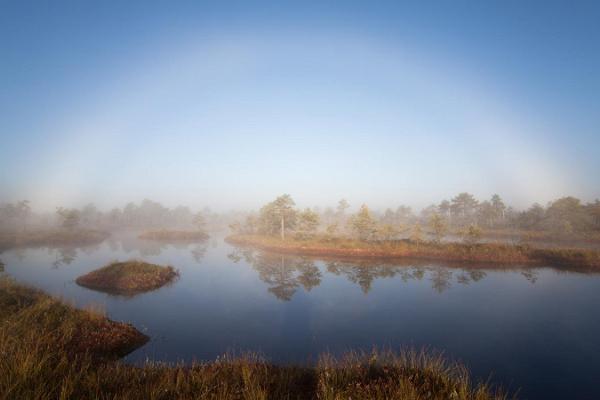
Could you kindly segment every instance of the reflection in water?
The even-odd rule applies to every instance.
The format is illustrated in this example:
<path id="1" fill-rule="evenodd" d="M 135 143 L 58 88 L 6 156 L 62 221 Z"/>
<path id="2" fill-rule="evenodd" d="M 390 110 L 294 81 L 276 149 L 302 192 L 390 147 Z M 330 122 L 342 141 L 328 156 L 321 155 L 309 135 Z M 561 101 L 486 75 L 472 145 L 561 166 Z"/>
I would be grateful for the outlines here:
<path id="1" fill-rule="evenodd" d="M 261 280 L 269 285 L 268 291 L 272 293 L 279 299 L 285 301 L 289 301 L 301 285 L 307 292 L 321 283 L 322 274 L 314 262 L 306 258 L 300 257 L 290 257 L 282 255 L 270 253 L 257 253 L 256 255 L 251 251 L 243 250 L 233 252 L 228 255 L 229 259 L 237 263 L 243 259 L 259 272 L 259 276 Z"/>
<path id="2" fill-rule="evenodd" d="M 66 248 L 60 248 L 54 249 L 55 256 L 55 260 L 52 264 L 53 268 L 58 268 L 64 265 L 70 265 L 77 257 L 77 249 L 72 247 L 68 247 Z M 90 253 L 86 253 L 87 255 L 92 254 Z"/>
<path id="3" fill-rule="evenodd" d="M 527 280 L 533 284 L 535 284 L 538 278 L 538 272 L 534 270 L 530 269 L 524 269 L 521 273 Z"/>
<path id="4" fill-rule="evenodd" d="M 208 246 L 207 242 L 203 242 L 197 244 L 192 247 L 191 252 L 193 258 L 197 263 L 201 263 L 201 262 L 205 255 L 208 248 Z"/>
<path id="5" fill-rule="evenodd" d="M 478 282 L 486 277 L 487 273 L 483 269 L 436 266 L 425 263 L 413 262 L 409 264 L 397 262 L 393 264 L 371 260 L 355 260 L 351 261 L 324 261 L 325 269 L 330 274 L 346 277 L 350 282 L 357 284 L 365 294 L 369 294 L 375 279 L 399 277 L 405 283 L 412 280 L 421 281 L 425 278 L 431 282 L 431 286 L 434 291 L 441 294 L 451 288 L 453 284 L 467 285 Z M 321 283 L 322 275 L 321 271 L 310 258 L 257 251 L 247 248 L 237 248 L 227 256 L 232 262 L 237 263 L 243 260 L 259 272 L 259 278 L 270 286 L 268 291 L 272 293 L 279 299 L 289 301 L 300 286 L 309 291 Z M 521 273 L 532 285 L 536 282 L 538 272 L 532 269 L 524 269 Z"/>
<path id="6" fill-rule="evenodd" d="M 120 250 L 126 253 L 139 252 L 140 256 L 145 257 L 155 257 L 160 256 L 162 252 L 170 248 L 178 250 L 189 250 L 195 262 L 200 264 L 204 257 L 208 248 L 209 243 L 207 240 L 201 241 L 179 241 L 157 240 L 139 240 L 136 235 L 122 235 L 124 236 L 112 237 L 107 241 L 111 250 L 115 252 Z"/>

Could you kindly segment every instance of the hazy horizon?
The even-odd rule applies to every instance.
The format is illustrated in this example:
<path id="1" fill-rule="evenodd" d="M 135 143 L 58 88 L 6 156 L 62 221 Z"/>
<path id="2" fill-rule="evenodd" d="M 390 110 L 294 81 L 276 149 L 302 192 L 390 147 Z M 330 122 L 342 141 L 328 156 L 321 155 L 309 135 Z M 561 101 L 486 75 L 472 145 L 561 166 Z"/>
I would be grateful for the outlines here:
<path id="1" fill-rule="evenodd" d="M 523 208 L 572 194 L 588 202 L 600 197 L 600 160 L 598 156 L 600 116 L 597 109 L 600 84 L 600 30 L 597 25 L 598 5 L 538 4 L 497 6 L 450 3 L 432 7 L 380 3 L 372 7 L 357 5 L 307 5 L 303 8 L 263 3 L 235 6 L 180 3 L 176 6 L 130 2 L 79 7 L 75 4 L 30 5 L 5 3 L 0 14 L 1 86 L 0 203 L 29 198 L 34 209 L 51 211 L 58 206 L 80 206 L 91 202 L 104 209 L 148 198 L 172 207 L 179 204 L 220 210 L 255 209 L 283 193 L 290 193 L 300 206 L 332 206 L 343 197 L 355 208 L 365 202 L 377 210 L 405 204 L 418 209 L 466 191 L 483 200 L 498 192 L 508 204 Z"/>

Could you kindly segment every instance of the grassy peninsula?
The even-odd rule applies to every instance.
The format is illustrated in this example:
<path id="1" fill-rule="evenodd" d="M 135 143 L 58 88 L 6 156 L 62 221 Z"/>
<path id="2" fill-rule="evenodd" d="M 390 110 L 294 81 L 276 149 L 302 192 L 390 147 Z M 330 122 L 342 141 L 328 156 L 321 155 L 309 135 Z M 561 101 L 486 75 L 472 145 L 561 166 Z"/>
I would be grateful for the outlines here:
<path id="1" fill-rule="evenodd" d="M 100 291 L 118 294 L 134 294 L 153 290 L 161 287 L 171 282 L 178 277 L 178 271 L 171 266 L 162 266 L 141 261 L 135 260 L 121 262 L 114 262 L 106 266 L 77 278 L 76 283 L 81 286 Z"/>
<path id="2" fill-rule="evenodd" d="M 254 355 L 237 357 L 227 356 L 216 361 L 185 366 L 151 363 L 138 367 L 124 364 L 115 359 L 145 343 L 148 338 L 129 325 L 111 321 L 97 312 L 78 310 L 46 295 L 38 290 L 23 286 L 7 278 L 0 278 L 0 392 L 0 400 L 17 399 L 43 400 L 50 399 L 225 399 L 371 399 L 398 398 L 410 400 L 428 399 L 433 400 L 498 400 L 507 398 L 484 384 L 473 384 L 464 366 L 446 361 L 441 355 L 429 352 L 406 351 L 398 354 L 382 352 L 364 354 L 350 353 L 340 358 L 323 355 L 317 365 L 311 367 L 289 366 L 275 366 Z"/>
<path id="3" fill-rule="evenodd" d="M 546 265 L 567 268 L 591 270 L 600 270 L 600 252 L 592 250 L 576 249 L 539 249 L 524 245 L 518 245 L 491 243 L 446 243 L 426 241 L 398 240 L 374 241 L 372 242 L 348 238 L 333 238 L 326 236 L 317 236 L 307 239 L 290 236 L 283 240 L 277 237 L 265 235 L 238 235 L 227 236 L 226 241 L 232 244 L 253 247 L 269 251 L 300 255 L 348 257 L 365 258 L 398 259 L 402 258 L 473 263 L 486 263 L 528 265 Z"/>

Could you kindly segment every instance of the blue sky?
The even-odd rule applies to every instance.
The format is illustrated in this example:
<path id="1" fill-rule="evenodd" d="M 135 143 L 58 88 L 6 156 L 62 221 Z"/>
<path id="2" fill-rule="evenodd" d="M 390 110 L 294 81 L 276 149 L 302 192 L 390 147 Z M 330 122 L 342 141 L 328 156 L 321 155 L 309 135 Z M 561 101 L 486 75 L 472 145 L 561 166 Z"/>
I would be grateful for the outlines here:
<path id="1" fill-rule="evenodd" d="M 600 196 L 600 3 L 596 2 L 347 2 L 208 2 L 56 2 L 3 1 L 0 10 L 0 202 L 29 197 L 35 207 L 48 209 L 93 201 L 104 207 L 150 198 L 172 205 L 210 206 L 216 209 L 255 207 L 281 193 L 290 192 L 300 205 L 329 205 L 346 196 L 355 207 L 364 201 L 378 208 L 403 204 L 420 207 L 466 190 L 484 199 L 497 192 L 519 208 L 570 194 L 589 200 Z"/>

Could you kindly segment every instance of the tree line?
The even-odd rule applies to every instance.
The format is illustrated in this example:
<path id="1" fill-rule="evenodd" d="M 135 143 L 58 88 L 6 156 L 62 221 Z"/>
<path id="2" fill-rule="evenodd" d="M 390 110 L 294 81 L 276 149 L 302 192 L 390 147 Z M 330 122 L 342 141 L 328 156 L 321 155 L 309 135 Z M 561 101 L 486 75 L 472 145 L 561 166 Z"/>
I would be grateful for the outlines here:
<path id="1" fill-rule="evenodd" d="M 346 199 L 340 200 L 335 208 L 329 207 L 322 211 L 319 207 L 299 209 L 290 195 L 285 194 L 266 204 L 256 213 L 251 213 L 242 221 L 233 222 L 230 227 L 235 233 L 277 235 L 283 239 L 291 233 L 297 238 L 309 238 L 319 233 L 331 236 L 351 235 L 362 240 L 389 240 L 404 235 L 418 241 L 426 234 L 432 241 L 439 241 L 449 233 L 462 235 L 465 241 L 477 241 L 485 230 L 547 231 L 558 234 L 566 234 L 600 232 L 600 200 L 585 204 L 575 197 L 564 197 L 548 203 L 545 207 L 537 203 L 520 212 L 507 205 L 499 195 L 495 194 L 489 199 L 481 201 L 471 194 L 463 192 L 448 200 L 423 208 L 417 215 L 410 207 L 402 205 L 394 209 L 389 208 L 381 212 L 375 212 L 365 204 L 361 205 L 356 213 L 348 214 L 350 205 Z"/>
<path id="2" fill-rule="evenodd" d="M 58 207 L 54 213 L 37 214 L 32 211 L 29 201 L 25 200 L 14 203 L 0 204 L 0 231 L 26 231 L 28 227 L 37 229 L 52 228 L 59 228 L 67 230 L 84 229 L 112 229 L 129 228 L 138 229 L 172 227 L 194 227 L 200 229 L 218 219 L 218 215 L 206 208 L 196 212 L 185 206 L 178 206 L 174 208 L 168 208 L 157 202 L 146 199 L 138 204 L 131 202 L 121 208 L 117 207 L 107 211 L 101 211 L 93 204 L 88 204 L 80 208 Z"/>

